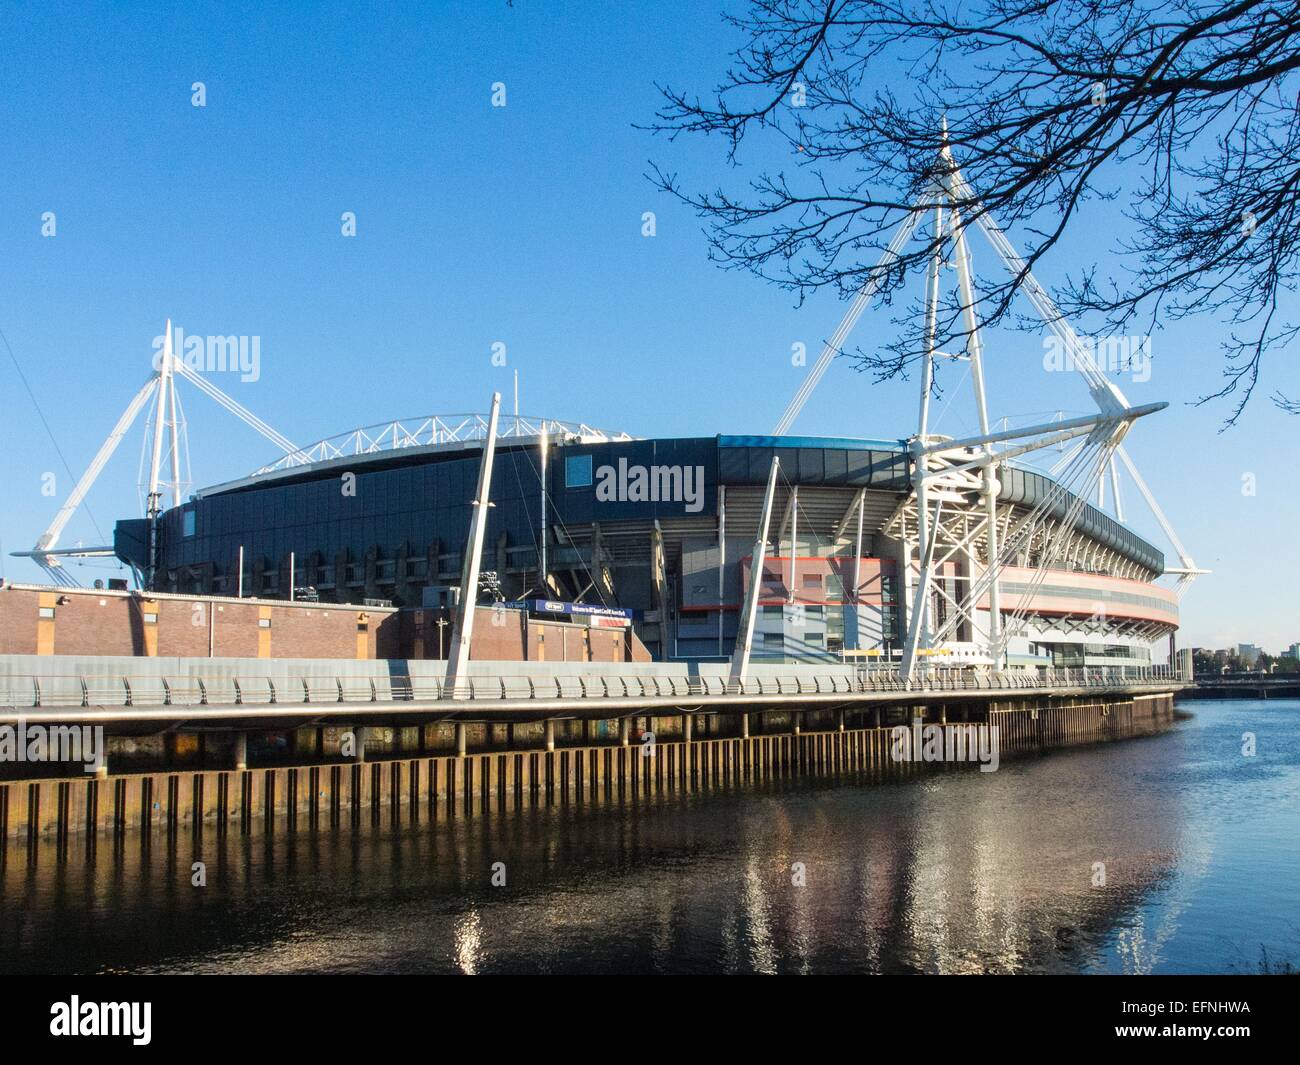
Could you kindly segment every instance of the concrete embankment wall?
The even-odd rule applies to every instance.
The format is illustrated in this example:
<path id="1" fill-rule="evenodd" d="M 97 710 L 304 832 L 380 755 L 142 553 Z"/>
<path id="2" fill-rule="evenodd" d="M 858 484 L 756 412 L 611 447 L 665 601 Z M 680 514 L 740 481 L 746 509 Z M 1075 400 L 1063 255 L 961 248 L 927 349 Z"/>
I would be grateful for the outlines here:
<path id="1" fill-rule="evenodd" d="M 805 715 L 762 713 L 761 734 L 656 740 L 653 758 L 640 745 L 592 744 L 546 749 L 477 751 L 315 765 L 268 766 L 244 770 L 171 770 L 113 776 L 12 781 L 0 784 L 0 840 L 10 852 L 49 837 L 64 839 L 85 831 L 119 838 L 129 833 L 196 832 L 214 824 L 221 831 L 272 831 L 468 815 L 480 810 L 718 788 L 783 777 L 854 774 L 864 781 L 933 768 L 930 763 L 898 763 L 891 756 L 892 728 L 883 726 L 812 731 Z M 1125 739 L 1160 732 L 1173 722 L 1173 695 L 1153 694 L 1129 698 L 1009 699 L 974 708 L 948 704 L 929 709 L 924 720 L 930 724 L 985 721 L 997 726 L 1001 759 L 1083 744 Z"/>

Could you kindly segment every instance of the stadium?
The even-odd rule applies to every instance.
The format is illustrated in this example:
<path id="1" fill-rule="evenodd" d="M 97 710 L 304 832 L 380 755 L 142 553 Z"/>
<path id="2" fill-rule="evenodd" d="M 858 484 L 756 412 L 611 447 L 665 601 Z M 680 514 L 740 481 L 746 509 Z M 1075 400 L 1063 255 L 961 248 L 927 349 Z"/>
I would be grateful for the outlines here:
<path id="1" fill-rule="evenodd" d="M 1171 637 L 1178 624 L 1176 593 L 1154 583 L 1166 567 L 1161 551 L 1044 472 L 1008 460 L 999 464 L 990 507 L 988 485 L 974 478 L 966 490 L 947 489 L 940 522 L 945 539 L 923 591 L 915 442 L 786 436 L 638 439 L 573 423 L 507 415 L 498 426 L 477 602 L 530 611 L 572 612 L 575 605 L 631 627 L 655 660 L 725 660 L 735 647 L 760 530 L 767 527 L 752 646 L 754 661 L 897 660 L 913 613 L 922 605 L 929 653 L 951 663 L 987 664 L 991 602 L 996 600 L 1006 666 L 1146 666 L 1153 641 Z M 148 518 L 118 522 L 113 550 L 151 592 L 288 599 L 423 609 L 455 606 L 488 421 L 484 414 L 422 418 L 354 431 L 293 452 L 247 477 L 201 490 L 184 503 L 161 512 L 152 567 Z M 766 488 L 775 465 L 774 493 L 764 522 Z M 989 558 L 989 509 L 999 554 Z"/>
<path id="2" fill-rule="evenodd" d="M 926 299 L 931 322 L 940 305 L 940 276 L 952 266 L 966 330 L 965 352 L 941 352 L 931 340 L 920 359 L 917 431 L 902 440 L 789 435 L 794 423 L 919 222 L 918 206 L 872 270 L 770 435 L 643 439 L 582 424 L 518 415 L 501 417 L 499 393 L 489 414 L 430 416 L 365 427 L 300 448 L 221 391 L 187 358 L 174 354 L 171 322 L 152 378 L 136 395 L 54 521 L 27 554 L 59 584 L 73 584 L 58 556 L 112 555 L 130 567 L 145 594 L 345 604 L 412 614 L 423 634 L 408 657 L 445 657 L 441 630 L 457 612 L 460 635 L 474 630 L 470 604 L 517 611 L 524 647 L 475 645 L 475 658 L 530 658 L 527 631 L 550 620 L 624 631 L 626 659 L 698 662 L 731 659 L 733 680 L 743 677 L 747 663 L 851 661 L 897 667 L 909 680 L 919 668 L 1145 668 L 1157 641 L 1168 639 L 1172 665 L 1179 596 L 1199 573 L 1123 446 L 1134 424 L 1166 404 L 1133 405 L 1095 362 L 1090 344 L 1070 327 L 996 224 L 984 214 L 975 220 L 999 259 L 1015 275 L 1069 369 L 1060 379 L 1084 385 L 1095 412 L 1026 426 L 990 413 L 970 257 L 962 230 L 935 244 Z M 184 378 L 275 444 L 280 457 L 246 477 L 185 495 L 176 379 Z M 135 418 L 152 401 L 145 517 L 118 522 L 112 544 L 90 549 L 56 547 L 67 521 Z M 934 433 L 930 415 L 937 364 L 962 360 L 976 434 L 956 439 Z M 1122 468 L 1177 554 L 1176 566 L 1126 524 L 1121 495 Z M 968 194 L 954 170 L 945 192 L 957 202 Z M 590 636 L 579 633 L 581 654 L 593 654 Z"/>

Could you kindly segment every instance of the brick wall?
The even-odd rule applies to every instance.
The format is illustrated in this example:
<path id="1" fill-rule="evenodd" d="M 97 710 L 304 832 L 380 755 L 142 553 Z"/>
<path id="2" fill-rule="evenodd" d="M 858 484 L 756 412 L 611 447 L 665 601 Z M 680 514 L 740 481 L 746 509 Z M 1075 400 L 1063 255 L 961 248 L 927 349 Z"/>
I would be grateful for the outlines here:
<path id="1" fill-rule="evenodd" d="M 50 589 L 21 585 L 0 586 L 0 654 L 98 655 L 208 657 L 327 658 L 346 659 L 396 657 L 399 651 L 397 613 L 394 609 L 195 596 L 181 596 L 84 589 Z M 41 617 L 42 610 L 53 611 L 53 617 Z"/>
<path id="2" fill-rule="evenodd" d="M 29 654 L 161 657 L 316 658 L 328 659 L 391 658 L 433 659 L 440 657 L 438 619 L 447 623 L 441 629 L 442 653 L 450 649 L 451 619 L 446 610 L 404 610 L 331 604 L 288 603 L 284 601 L 9 585 L 0 585 L 0 654 Z M 573 662 L 651 661 L 650 655 L 632 630 L 599 628 L 529 618 L 522 610 L 478 607 L 471 656 L 474 660 Z"/>
<path id="3" fill-rule="evenodd" d="M 605 629 L 529 618 L 523 610 L 479 606 L 476 610 L 471 655 L 472 660 L 523 661 L 591 661 L 600 662 L 651 661 L 651 657 L 641 642 L 630 629 Z M 435 659 L 444 657 L 449 652 L 452 630 L 452 617 L 446 609 L 413 609 L 401 611 L 398 658 Z M 440 631 L 438 620 L 445 622 Z"/>

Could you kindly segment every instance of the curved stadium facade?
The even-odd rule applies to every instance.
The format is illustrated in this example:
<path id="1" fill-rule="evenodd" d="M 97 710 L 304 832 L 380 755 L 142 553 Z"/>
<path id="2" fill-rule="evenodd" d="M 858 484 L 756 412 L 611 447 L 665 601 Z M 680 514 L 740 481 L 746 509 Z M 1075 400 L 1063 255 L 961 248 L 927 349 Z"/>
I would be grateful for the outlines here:
<path id="1" fill-rule="evenodd" d="M 705 660 L 728 656 L 733 648 L 773 458 L 781 467 L 760 587 L 754 654 L 756 660 L 838 660 L 844 655 L 896 658 L 915 593 L 916 527 L 907 442 L 786 436 L 637 439 L 564 423 L 505 418 L 498 438 L 482 567 L 504 600 L 585 603 L 631 610 L 633 627 L 654 657 Z M 456 600 L 481 456 L 484 419 L 469 415 L 457 422 L 426 418 L 414 432 L 395 422 L 381 433 L 361 431 L 315 445 L 245 478 L 203 490 L 161 517 L 152 591 L 288 598 L 290 586 L 328 602 L 388 601 L 400 607 L 448 606 Z M 1000 609 L 1011 625 L 1009 662 L 1073 666 L 1148 664 L 1150 643 L 1173 633 L 1178 623 L 1175 593 L 1153 583 L 1164 569 L 1163 553 L 1111 517 L 1075 498 L 1041 472 L 1007 463 L 999 469 L 997 514 L 1004 535 L 1034 513 L 1035 530 L 999 575 Z M 963 582 L 973 582 L 986 566 L 986 543 L 977 535 L 938 566 L 929 604 L 936 627 L 943 622 Z M 128 519 L 115 528 L 115 552 L 140 572 L 148 571 L 148 525 Z M 940 653 L 979 660 L 979 610 L 953 628 Z M 975 495 L 950 507 L 951 520 L 976 522 L 983 509 Z"/>

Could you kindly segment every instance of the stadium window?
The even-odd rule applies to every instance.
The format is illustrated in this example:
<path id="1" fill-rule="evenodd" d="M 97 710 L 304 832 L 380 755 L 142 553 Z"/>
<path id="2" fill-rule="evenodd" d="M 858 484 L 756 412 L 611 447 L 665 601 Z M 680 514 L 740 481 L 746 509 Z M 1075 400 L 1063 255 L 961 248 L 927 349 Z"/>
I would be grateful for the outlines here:
<path id="1" fill-rule="evenodd" d="M 761 608 L 763 616 L 769 618 L 781 618 L 783 614 L 783 607 L 780 605 L 766 605 Z"/>
<path id="2" fill-rule="evenodd" d="M 147 624 L 156 624 L 158 620 L 158 614 L 147 612 L 143 614 L 143 621 Z"/>
<path id="3" fill-rule="evenodd" d="M 784 650 L 784 636 L 780 633 L 763 633 L 763 646 L 764 650 Z"/>
<path id="4" fill-rule="evenodd" d="M 55 617 L 55 608 L 51 607 L 40 607 L 38 612 L 40 618 L 50 619 Z"/>
<path id="5" fill-rule="evenodd" d="M 182 512 L 182 533 L 183 537 L 188 538 L 193 537 L 196 533 L 196 512 L 192 509 L 187 509 Z"/>
<path id="6" fill-rule="evenodd" d="M 581 455 L 579 456 L 566 456 L 565 463 L 565 482 L 567 488 L 586 487 L 593 484 L 592 455 Z"/>

